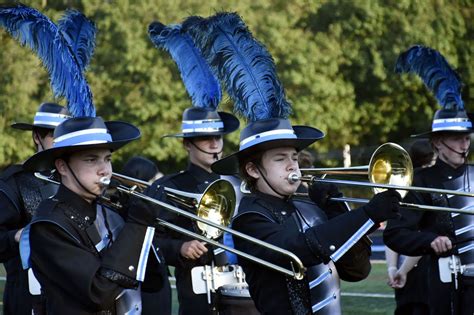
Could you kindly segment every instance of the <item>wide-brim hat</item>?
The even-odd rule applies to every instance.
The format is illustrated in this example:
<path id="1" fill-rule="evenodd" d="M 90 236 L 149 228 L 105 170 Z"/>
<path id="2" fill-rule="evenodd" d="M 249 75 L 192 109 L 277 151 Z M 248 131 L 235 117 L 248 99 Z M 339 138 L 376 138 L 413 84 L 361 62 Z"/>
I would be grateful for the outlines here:
<path id="1" fill-rule="evenodd" d="M 54 103 L 42 103 L 39 107 L 34 117 L 33 123 L 26 123 L 22 122 L 14 123 L 10 126 L 13 128 L 23 130 L 33 130 L 33 128 L 41 128 L 54 130 L 60 123 L 67 119 L 71 118 L 70 114 L 66 108 L 58 104 Z"/>
<path id="2" fill-rule="evenodd" d="M 162 138 L 168 137 L 189 138 L 207 136 L 215 136 L 228 134 L 238 129 L 240 124 L 239 120 L 234 115 L 224 112 L 220 112 L 198 107 L 192 107 L 186 109 L 183 114 L 182 125 L 182 133 L 166 135 Z"/>
<path id="3" fill-rule="evenodd" d="M 411 135 L 411 137 L 416 138 L 429 138 L 433 135 L 439 133 L 473 133 L 474 130 L 472 122 L 474 118 L 474 114 L 468 113 L 464 110 L 456 110 L 440 109 L 435 113 L 432 124 L 432 127 L 430 131 L 424 132 L 419 134 Z"/>
<path id="4" fill-rule="evenodd" d="M 255 152 L 281 147 L 294 147 L 297 151 L 301 151 L 316 141 L 323 138 L 326 135 L 321 130 L 307 126 L 292 126 L 288 119 L 273 118 L 249 123 L 242 131 L 240 137 L 240 144 L 239 151 L 219 160 L 212 164 L 211 168 L 213 172 L 223 175 L 233 175 L 239 173 L 239 160 L 246 157 Z"/>
<path id="5" fill-rule="evenodd" d="M 24 169 L 38 171 L 50 170 L 54 167 L 54 163 L 56 159 L 68 154 L 89 149 L 101 149 L 105 148 L 114 151 L 120 148 L 129 142 L 139 138 L 141 134 L 139 129 L 133 125 L 125 122 L 117 121 L 112 121 L 104 122 L 101 117 L 79 117 L 69 119 L 58 125 L 54 132 L 53 147 L 37 153 L 28 159 L 23 165 Z"/>

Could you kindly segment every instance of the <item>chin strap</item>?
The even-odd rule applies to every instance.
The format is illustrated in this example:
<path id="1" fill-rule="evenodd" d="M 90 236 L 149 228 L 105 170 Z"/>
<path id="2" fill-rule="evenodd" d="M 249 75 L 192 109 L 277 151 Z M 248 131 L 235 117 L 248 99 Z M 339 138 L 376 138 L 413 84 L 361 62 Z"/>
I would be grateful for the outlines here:
<path id="1" fill-rule="evenodd" d="M 94 196 L 96 196 L 97 199 L 100 195 L 97 195 L 92 192 L 85 187 L 80 181 L 77 177 L 73 170 L 72 169 L 66 161 L 66 165 L 76 181 L 81 187 L 83 189 L 90 194 Z"/>
<path id="2" fill-rule="evenodd" d="M 220 150 L 222 151 L 216 152 L 208 152 L 204 150 L 199 147 L 191 140 L 190 139 L 190 143 L 197 149 L 202 152 L 206 154 L 213 155 L 213 157 L 215 161 L 219 160 L 219 156 L 218 156 L 221 152 L 222 154 L 223 149 Z"/>
<path id="3" fill-rule="evenodd" d="M 36 135 L 36 139 L 37 138 L 39 143 L 38 144 L 40 147 L 42 152 L 43 151 L 45 150 L 44 146 L 42 142 L 42 138 L 41 137 L 37 131 L 33 131 L 34 133 L 33 137 L 34 139 Z"/>
<path id="4" fill-rule="evenodd" d="M 266 184 L 270 187 L 273 192 L 280 196 L 285 197 L 283 198 L 287 199 L 291 196 L 283 194 L 282 194 L 277 191 L 267 180 L 264 174 L 261 170 L 257 163 L 255 165 L 256 167 Z"/>
<path id="5" fill-rule="evenodd" d="M 466 162 L 468 154 L 469 154 L 469 151 L 461 152 L 455 150 L 444 142 L 445 141 L 441 141 L 442 144 L 448 148 L 448 149 L 464 158 L 465 163 Z"/>

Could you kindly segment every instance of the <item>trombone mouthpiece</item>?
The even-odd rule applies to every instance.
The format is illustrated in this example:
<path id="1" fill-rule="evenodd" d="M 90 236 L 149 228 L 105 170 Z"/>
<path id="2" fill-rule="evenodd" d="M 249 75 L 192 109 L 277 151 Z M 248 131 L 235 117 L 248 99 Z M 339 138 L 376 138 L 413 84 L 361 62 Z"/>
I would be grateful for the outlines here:
<path id="1" fill-rule="evenodd" d="M 110 178 L 106 177 L 101 177 L 99 180 L 100 184 L 104 186 L 109 186 L 111 181 Z"/>
<path id="2" fill-rule="evenodd" d="M 291 173 L 289 174 L 287 180 L 288 178 L 289 183 L 293 183 L 292 184 L 297 182 L 300 181 L 300 176 L 296 173 Z"/>

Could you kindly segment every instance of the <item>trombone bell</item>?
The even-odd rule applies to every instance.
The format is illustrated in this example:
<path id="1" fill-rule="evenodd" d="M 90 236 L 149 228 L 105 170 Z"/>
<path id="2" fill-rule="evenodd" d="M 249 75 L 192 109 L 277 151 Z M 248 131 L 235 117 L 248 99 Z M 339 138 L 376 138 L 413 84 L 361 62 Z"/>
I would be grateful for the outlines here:
<path id="1" fill-rule="evenodd" d="M 220 179 L 214 182 L 206 189 L 201 198 L 196 211 L 197 216 L 223 226 L 228 226 L 233 216 L 236 204 L 236 194 L 233 185 L 228 181 Z M 202 222 L 198 221 L 196 224 L 199 229 L 205 237 L 215 239 L 219 237 L 223 234 L 223 230 L 215 227 L 210 226 Z"/>
<path id="2" fill-rule="evenodd" d="M 400 145 L 393 143 L 386 143 L 377 148 L 377 149 L 372 156 L 369 165 L 369 182 L 376 184 L 386 184 L 407 187 L 411 186 L 413 177 L 413 166 L 408 153 Z M 403 198 L 408 192 L 407 190 L 397 190 Z M 384 188 L 374 188 L 374 192 L 377 193 L 384 191 Z"/>

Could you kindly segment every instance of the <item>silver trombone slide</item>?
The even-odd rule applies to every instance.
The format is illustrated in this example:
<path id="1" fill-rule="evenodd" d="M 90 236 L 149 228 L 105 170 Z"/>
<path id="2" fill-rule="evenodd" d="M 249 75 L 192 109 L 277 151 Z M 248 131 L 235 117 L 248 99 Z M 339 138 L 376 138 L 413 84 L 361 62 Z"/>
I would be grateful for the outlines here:
<path id="1" fill-rule="evenodd" d="M 296 255 L 291 252 L 245 234 L 218 224 L 171 205 L 134 191 L 122 186 L 118 186 L 117 189 L 121 191 L 163 207 L 178 214 L 194 220 L 199 221 L 256 244 L 290 257 L 293 261 L 290 262 L 292 270 L 287 269 L 236 249 L 229 247 L 218 242 L 165 221 L 159 218 L 156 218 L 157 222 L 161 225 L 176 231 L 187 235 L 221 248 L 257 263 L 275 270 L 299 280 L 303 279 L 306 268 L 303 265 L 301 261 Z M 299 269 L 300 270 L 295 270 L 294 261 Z"/>
<path id="2" fill-rule="evenodd" d="M 413 203 L 400 202 L 399 205 L 404 207 L 425 210 L 444 212 L 449 211 L 449 212 L 469 214 L 474 214 L 474 210 L 467 209 L 463 209 L 447 207 L 435 206 L 415 204 Z M 344 197 L 333 197 L 329 199 L 333 201 L 346 202 L 365 204 L 371 200 L 362 198 Z"/>
<path id="3" fill-rule="evenodd" d="M 313 176 L 309 177 L 303 176 L 299 176 L 294 173 L 289 176 L 288 180 L 295 182 L 300 180 L 310 182 L 314 181 L 317 182 L 330 183 L 342 185 L 355 186 L 374 188 L 392 189 L 399 190 L 413 191 L 430 193 L 434 193 L 459 196 L 474 197 L 474 193 L 470 192 L 466 192 L 460 191 L 432 188 L 413 186 L 405 186 L 386 184 L 369 183 L 357 181 L 344 180 L 334 179 L 320 179 Z"/>
<path id="4" fill-rule="evenodd" d="M 213 227 L 217 228 L 258 245 L 280 253 L 292 259 L 290 262 L 292 270 L 290 270 L 241 251 L 227 246 L 207 237 L 180 227 L 159 218 L 156 218 L 157 223 L 163 226 L 171 229 L 175 231 L 211 244 L 238 255 L 264 266 L 285 274 L 299 280 L 303 279 L 306 269 L 302 263 L 298 256 L 289 251 L 237 231 L 218 224 L 203 218 L 164 202 L 155 199 L 135 191 L 138 186 L 136 185 L 132 188 L 120 185 L 115 188 L 123 192 L 141 199 L 145 200 L 181 215 L 191 219 L 202 222 Z M 38 178 L 53 183 L 58 184 L 60 183 L 38 172 L 34 174 Z M 107 197 L 102 197 L 105 202 L 114 207 L 120 206 L 112 203 L 111 204 Z M 297 269 L 294 268 L 296 264 Z"/>

